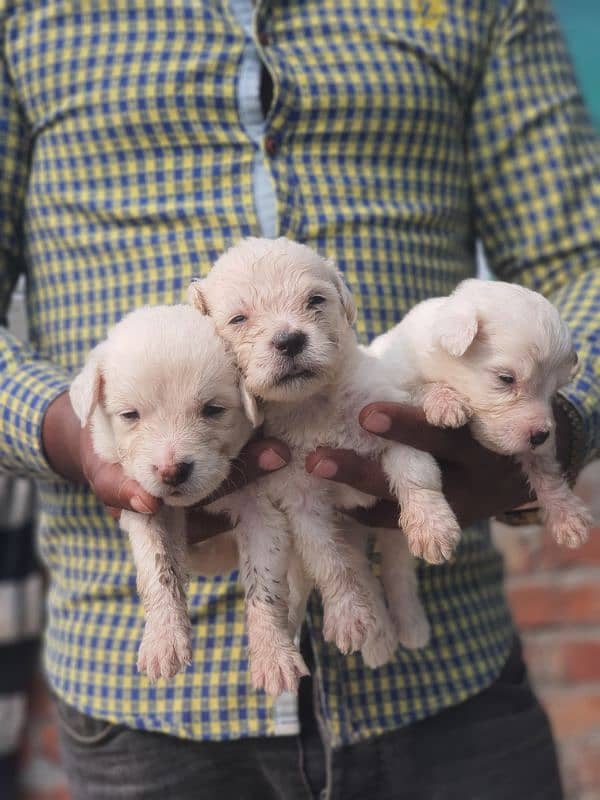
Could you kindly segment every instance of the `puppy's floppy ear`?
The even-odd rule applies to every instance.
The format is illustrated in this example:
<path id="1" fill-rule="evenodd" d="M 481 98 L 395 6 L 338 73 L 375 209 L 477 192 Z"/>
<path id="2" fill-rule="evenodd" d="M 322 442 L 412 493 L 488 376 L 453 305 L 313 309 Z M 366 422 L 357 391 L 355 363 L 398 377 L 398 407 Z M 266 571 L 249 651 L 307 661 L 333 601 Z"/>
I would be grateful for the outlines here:
<path id="1" fill-rule="evenodd" d="M 73 408 L 83 428 L 87 425 L 100 400 L 102 383 L 102 367 L 107 345 L 103 342 L 95 347 L 90 353 L 82 370 L 75 378 L 70 386 L 69 395 Z"/>
<path id="2" fill-rule="evenodd" d="M 357 311 L 352 294 L 344 279 L 343 275 L 336 267 L 333 261 L 328 258 L 327 262 L 331 270 L 332 281 L 338 293 L 348 321 L 349 325 L 354 325 L 357 318 Z"/>
<path id="3" fill-rule="evenodd" d="M 243 378 L 241 376 L 239 385 L 243 408 L 246 416 L 254 428 L 257 428 L 261 426 L 264 420 L 264 415 L 258 404 L 256 397 L 250 393 Z"/>
<path id="4" fill-rule="evenodd" d="M 209 315 L 209 309 L 205 298 L 204 291 L 205 280 L 201 278 L 193 278 L 188 289 L 188 302 L 199 310 L 203 315 Z"/>
<path id="5" fill-rule="evenodd" d="M 480 321 L 475 307 L 461 298 L 451 296 L 440 307 L 434 320 L 435 328 L 434 335 L 440 347 L 452 356 L 457 357 L 463 356 L 473 342 L 480 330 Z"/>

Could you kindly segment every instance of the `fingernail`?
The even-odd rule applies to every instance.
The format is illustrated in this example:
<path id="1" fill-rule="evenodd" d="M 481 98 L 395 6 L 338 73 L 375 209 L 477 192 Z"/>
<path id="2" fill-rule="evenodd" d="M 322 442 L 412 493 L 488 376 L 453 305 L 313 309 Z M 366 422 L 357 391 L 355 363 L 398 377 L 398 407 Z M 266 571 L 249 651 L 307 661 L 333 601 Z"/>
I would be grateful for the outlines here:
<path id="1" fill-rule="evenodd" d="M 387 415 L 377 411 L 373 411 L 365 418 L 362 425 L 364 429 L 374 433 L 386 433 L 391 427 L 391 418 Z"/>
<path id="2" fill-rule="evenodd" d="M 338 465 L 333 461 L 329 459 L 321 459 L 315 466 L 311 474 L 328 479 L 332 478 L 338 473 Z"/>
<path id="3" fill-rule="evenodd" d="M 261 469 L 265 471 L 272 471 L 277 470 L 286 465 L 286 461 L 275 451 L 270 449 L 264 451 L 259 455 L 258 464 Z"/>
<path id="4" fill-rule="evenodd" d="M 131 498 L 130 504 L 133 510 L 139 513 L 146 514 L 152 514 L 153 512 L 151 508 L 149 508 L 139 496 L 135 496 Z"/>

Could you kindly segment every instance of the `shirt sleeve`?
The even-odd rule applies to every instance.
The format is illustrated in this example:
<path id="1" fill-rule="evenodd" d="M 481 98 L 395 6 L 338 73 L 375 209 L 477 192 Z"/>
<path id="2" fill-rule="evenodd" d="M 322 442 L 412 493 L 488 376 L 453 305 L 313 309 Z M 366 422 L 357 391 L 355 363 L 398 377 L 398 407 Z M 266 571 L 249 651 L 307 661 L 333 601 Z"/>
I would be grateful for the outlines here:
<path id="1" fill-rule="evenodd" d="M 578 464 L 600 455 L 600 146 L 577 85 L 566 46 L 549 0 L 515 0 L 497 4 L 502 9 L 491 41 L 488 60 L 474 96 L 468 132 L 469 163 L 477 229 L 492 269 L 503 280 L 518 282 L 547 296 L 558 308 L 571 329 L 581 366 L 578 378 L 561 393 L 579 415 L 583 428 Z"/>
<path id="2" fill-rule="evenodd" d="M 22 238 L 23 208 L 27 184 L 31 137 L 29 127 L 20 106 L 3 53 L 0 65 L 0 470 L 15 474 L 39 478 L 56 478 L 44 457 L 41 441 L 41 423 L 48 405 L 69 386 L 68 376 L 59 367 L 37 357 L 34 351 L 15 338 L 6 328 L 8 308 L 13 290 L 23 268 Z"/>

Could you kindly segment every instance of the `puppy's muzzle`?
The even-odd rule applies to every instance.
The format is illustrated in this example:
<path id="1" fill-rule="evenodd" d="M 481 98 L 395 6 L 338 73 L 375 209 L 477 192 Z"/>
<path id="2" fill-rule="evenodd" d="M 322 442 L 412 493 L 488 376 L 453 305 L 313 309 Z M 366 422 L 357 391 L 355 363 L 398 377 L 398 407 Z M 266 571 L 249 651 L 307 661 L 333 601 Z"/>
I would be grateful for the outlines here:
<path id="1" fill-rule="evenodd" d="M 549 436 L 550 432 L 547 430 L 539 430 L 532 433 L 530 437 L 530 444 L 532 448 L 536 448 L 546 442 Z"/>
<path id="2" fill-rule="evenodd" d="M 295 330 L 297 331 L 279 332 L 272 338 L 272 344 L 276 350 L 289 357 L 293 357 L 301 353 L 305 347 L 308 340 L 307 336 L 303 331 Z"/>
<path id="3" fill-rule="evenodd" d="M 193 470 L 193 462 L 178 462 L 178 463 L 155 467 L 162 483 L 171 487 L 177 487 L 186 481 L 190 476 Z"/>

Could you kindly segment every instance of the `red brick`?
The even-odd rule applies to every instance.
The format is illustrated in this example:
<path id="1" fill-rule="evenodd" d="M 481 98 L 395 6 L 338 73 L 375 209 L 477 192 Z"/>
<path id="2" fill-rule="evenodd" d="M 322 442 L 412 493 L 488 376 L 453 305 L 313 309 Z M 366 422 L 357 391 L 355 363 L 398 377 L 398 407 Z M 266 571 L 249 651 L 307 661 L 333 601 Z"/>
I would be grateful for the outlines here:
<path id="1" fill-rule="evenodd" d="M 574 491 L 583 499 L 583 501 L 587 504 L 595 519 L 597 524 L 600 524 L 600 494 L 598 490 L 600 483 L 600 459 L 587 465 L 581 473 Z"/>
<path id="2" fill-rule="evenodd" d="M 569 797 L 579 797 L 587 790 L 597 790 L 600 785 L 600 734 L 589 737 L 562 740 L 560 748 L 562 774 Z"/>
<path id="3" fill-rule="evenodd" d="M 38 674 L 34 680 L 32 688 L 29 695 L 29 715 L 35 717 L 44 717 L 52 713 L 53 706 L 46 684 L 41 675 Z"/>
<path id="4" fill-rule="evenodd" d="M 33 755 L 33 749 L 29 730 L 28 728 L 24 731 L 19 749 L 19 760 L 20 768 L 29 763 Z"/>
<path id="5" fill-rule="evenodd" d="M 529 636 L 524 639 L 527 662 L 536 682 L 560 682 L 573 683 L 600 680 L 600 634 L 595 631 L 573 634 L 568 632 L 539 636 Z"/>
<path id="6" fill-rule="evenodd" d="M 576 566 L 600 566 L 600 528 L 593 528 L 588 541 L 581 547 L 574 549 L 559 546 L 548 533 L 544 534 L 540 551 L 533 556 L 533 563 L 536 568 L 556 568 Z"/>
<path id="7" fill-rule="evenodd" d="M 562 583 L 554 576 L 542 576 L 529 579 L 519 579 L 518 583 L 509 583 L 508 592 L 510 602 L 518 626 L 525 629 L 565 623 L 592 623 L 600 621 L 600 580 L 591 577 L 581 578 L 576 582 Z"/>
<path id="8" fill-rule="evenodd" d="M 542 701 L 549 715 L 554 733 L 559 740 L 565 737 L 583 736 L 600 732 L 600 686 L 596 685 L 590 688 L 586 688 L 546 690 L 541 695 Z"/>
<path id="9" fill-rule="evenodd" d="M 492 527 L 494 543 L 498 550 L 502 553 L 507 574 L 513 575 L 526 574 L 532 571 L 534 565 L 535 553 L 541 547 L 542 528 L 532 526 L 522 527 L 513 527 L 494 522 Z"/>
<path id="10" fill-rule="evenodd" d="M 21 800 L 73 800 L 69 789 L 65 786 L 47 790 L 42 790 L 38 789 L 34 790 L 25 790 L 21 795 Z"/>
<path id="11" fill-rule="evenodd" d="M 587 681 L 600 680 L 600 640 L 565 643 L 564 647 L 565 655 L 565 676 L 568 681 Z"/>
<path id="12" fill-rule="evenodd" d="M 40 734 L 41 750 L 43 755 L 56 764 L 61 764 L 57 725 L 53 722 L 47 722 L 41 727 Z"/>

